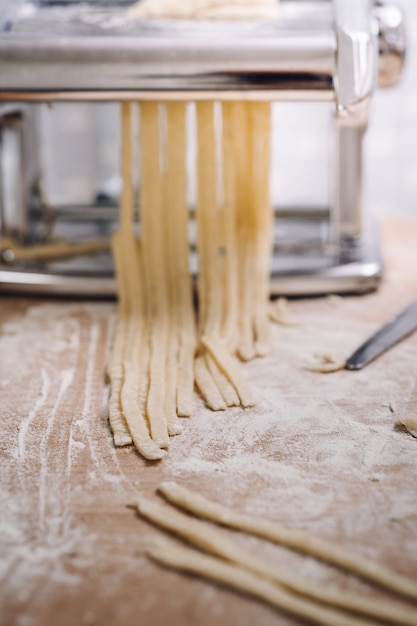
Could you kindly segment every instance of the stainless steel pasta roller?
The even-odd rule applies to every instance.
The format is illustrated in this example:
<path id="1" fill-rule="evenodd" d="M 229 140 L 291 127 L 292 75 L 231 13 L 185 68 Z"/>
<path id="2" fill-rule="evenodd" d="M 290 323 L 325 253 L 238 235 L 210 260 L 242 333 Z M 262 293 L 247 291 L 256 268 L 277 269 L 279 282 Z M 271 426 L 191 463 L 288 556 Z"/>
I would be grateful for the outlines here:
<path id="1" fill-rule="evenodd" d="M 165 20 L 133 20 L 128 17 L 129 2 L 96 1 L 4 0 L 0 5 L 0 104 L 1 162 L 0 234 L 24 245 L 55 242 L 57 235 L 71 242 L 108 237 L 116 225 L 118 196 L 118 164 L 105 156 L 111 145 L 117 144 L 117 101 L 185 99 L 191 103 L 203 99 L 267 99 L 277 111 L 282 107 L 312 106 L 313 113 L 323 106 L 328 114 L 329 144 L 326 201 L 275 203 L 274 253 L 271 266 L 271 292 L 287 295 L 366 291 L 376 287 L 383 271 L 376 237 L 362 204 L 363 143 L 373 94 L 378 85 L 391 86 L 399 80 L 404 59 L 405 43 L 402 15 L 394 5 L 366 0 L 281 1 L 276 19 L 229 22 Z M 64 293 L 105 296 L 115 293 L 111 258 L 106 253 L 62 259 L 14 259 L 10 256 L 0 260 L 0 289 L 10 291 Z M 193 196 L 190 191 L 190 226 L 192 251 Z M 64 168 L 61 155 L 69 154 Z M 82 155 L 95 154 L 85 163 Z M 190 129 L 192 136 L 192 108 L 190 104 Z M 80 131 L 81 117 L 86 123 Z"/>

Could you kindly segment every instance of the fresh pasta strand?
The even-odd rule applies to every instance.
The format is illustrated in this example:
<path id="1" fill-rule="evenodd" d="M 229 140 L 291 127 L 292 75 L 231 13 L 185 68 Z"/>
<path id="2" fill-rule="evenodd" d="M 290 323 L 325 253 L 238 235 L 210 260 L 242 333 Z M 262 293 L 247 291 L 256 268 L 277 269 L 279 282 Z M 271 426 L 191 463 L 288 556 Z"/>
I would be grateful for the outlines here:
<path id="1" fill-rule="evenodd" d="M 129 300 L 127 278 L 124 255 L 123 236 L 121 229 L 125 233 L 129 226 L 129 214 L 133 204 L 130 186 L 131 158 L 131 103 L 123 103 L 121 110 L 121 123 L 122 145 L 121 156 L 123 179 L 128 181 L 130 185 L 123 185 L 120 210 L 122 228 L 112 236 L 111 246 L 117 279 L 119 308 L 111 355 L 107 369 L 107 373 L 110 381 L 111 389 L 108 405 L 109 419 L 116 447 L 120 447 L 132 444 L 132 438 L 128 430 L 122 408 L 121 395 L 124 379 L 123 361 L 127 339 L 129 310 Z"/>
<path id="2" fill-rule="evenodd" d="M 227 507 L 210 501 L 200 495 L 172 482 L 161 484 L 159 490 L 168 501 L 200 517 L 211 520 L 228 527 L 238 529 L 269 540 L 273 542 L 313 556 L 348 571 L 398 594 L 413 600 L 417 600 L 417 585 L 414 581 L 387 568 L 380 564 L 372 562 L 361 556 L 355 554 L 339 545 L 304 532 L 287 528 L 279 524 L 263 519 L 235 512 Z"/>
<path id="3" fill-rule="evenodd" d="M 251 141 L 248 113 L 248 103 L 244 102 L 230 103 L 233 108 L 233 114 L 231 118 L 235 159 L 234 177 L 236 212 L 237 261 L 238 318 L 239 337 L 237 351 L 239 358 L 244 361 L 248 361 L 256 357 L 256 352 L 253 323 L 256 289 L 255 285 L 256 273 L 256 210 L 253 205 L 252 180 L 252 164 Z"/>
<path id="4" fill-rule="evenodd" d="M 199 388 L 211 376 L 210 384 L 211 392 L 202 394 L 206 397 L 213 397 L 213 386 L 217 387 L 227 406 L 232 404 L 232 394 L 223 377 L 235 388 L 243 406 L 251 406 L 253 401 L 247 385 L 229 355 L 237 349 L 240 359 L 247 360 L 266 353 L 269 336 L 268 299 L 268 266 L 270 251 L 271 211 L 269 203 L 269 158 L 270 104 L 237 102 L 222 104 L 223 121 L 221 130 L 216 132 L 215 103 L 197 103 L 197 114 L 200 152 L 198 172 L 199 191 L 197 213 L 200 266 L 199 287 L 199 309 L 200 354 L 208 350 L 213 361 L 207 360 L 208 367 L 202 376 L 202 363 L 197 364 L 200 375 Z M 215 140 L 220 136 L 222 141 L 221 150 L 223 157 L 220 169 L 217 162 L 219 150 Z M 216 355 L 206 345 L 207 338 L 214 343 Z M 223 199 L 216 192 L 221 184 L 223 188 Z M 241 335 L 235 335 L 237 326 Z"/>
<path id="5" fill-rule="evenodd" d="M 170 146 L 172 139 L 172 111 L 166 103 L 160 109 L 160 113 L 163 117 L 160 144 L 160 152 L 162 152 L 162 163 L 160 155 L 160 163 L 163 192 L 162 199 L 163 205 L 162 209 L 165 218 L 160 225 L 163 237 L 164 256 L 165 266 L 164 271 L 167 278 L 167 324 L 167 350 L 165 368 L 165 395 L 164 406 L 169 436 L 180 434 L 183 429 L 177 414 L 177 372 L 179 341 L 179 309 L 177 305 L 177 292 L 179 288 L 177 272 L 177 265 L 174 230 L 177 210 L 179 203 L 185 203 L 185 185 L 176 185 L 177 177 L 180 181 L 185 178 L 182 171 L 185 167 L 185 156 L 183 152 L 185 141 L 181 141 L 182 133 L 181 117 L 177 116 L 175 120 L 177 127 L 177 137 L 179 141 L 177 148 L 177 157 L 174 161 L 169 158 Z"/>
<path id="6" fill-rule="evenodd" d="M 208 332 L 215 335 L 219 332 L 222 319 L 222 292 L 221 251 L 219 247 L 218 225 L 219 213 L 219 207 L 217 193 L 217 178 L 218 174 L 215 131 L 214 102 L 201 102 L 196 104 L 197 110 L 198 134 L 198 190 L 197 213 L 199 263 L 201 279 L 201 286 L 199 282 L 199 304 L 201 308 L 199 323 L 200 335 Z"/>
<path id="7" fill-rule="evenodd" d="M 108 412 L 110 425 L 113 435 L 114 443 L 116 447 L 122 447 L 132 444 L 132 439 L 127 427 L 125 418 L 122 411 L 121 398 L 121 392 L 123 384 L 124 375 L 123 368 L 123 358 L 126 341 L 127 325 L 127 304 L 125 294 L 125 286 L 123 285 L 124 275 L 122 268 L 123 261 L 121 251 L 122 248 L 119 241 L 119 232 L 112 237 L 112 252 L 116 270 L 118 275 L 117 282 L 119 294 L 119 304 L 113 342 L 112 350 L 107 369 L 107 373 L 110 383 L 110 393 L 108 403 Z"/>
<path id="8" fill-rule="evenodd" d="M 140 392 L 142 383 L 142 376 L 148 383 L 147 370 L 149 366 L 149 351 L 147 351 L 147 336 L 146 307 L 143 295 L 144 291 L 143 284 L 143 271 L 140 246 L 131 233 L 130 238 L 126 237 L 123 243 L 129 269 L 130 293 L 132 298 L 131 311 L 128 322 L 128 336 L 125 349 L 124 364 L 124 383 L 122 389 L 121 396 L 123 411 L 129 431 L 135 446 L 142 455 L 149 460 L 160 460 L 165 454 L 155 442 L 150 437 L 148 424 L 146 418 L 145 404 L 140 402 L 141 398 Z"/>
<path id="9" fill-rule="evenodd" d="M 238 329 L 238 267 L 236 221 L 236 198 L 237 192 L 235 182 L 235 147 L 234 143 L 235 133 L 234 119 L 235 103 L 225 102 L 222 105 L 223 125 L 222 129 L 223 137 L 223 166 L 224 188 L 224 200 L 225 204 L 223 232 L 226 259 L 224 273 L 224 306 L 221 335 L 226 347 L 230 353 L 235 354 L 239 340 Z"/>
<path id="10" fill-rule="evenodd" d="M 132 111 L 132 103 L 122 103 L 122 156 L 123 186 L 120 210 L 120 229 L 113 237 L 112 244 L 119 289 L 119 318 L 111 362 L 117 367 L 110 375 L 110 379 L 116 373 L 116 391 L 118 395 L 118 407 L 114 397 L 109 404 L 111 425 L 117 442 L 127 444 L 133 442 L 144 457 L 151 460 L 161 459 L 164 454 L 149 436 L 148 427 L 144 413 L 139 404 L 140 366 L 135 354 L 140 354 L 145 334 L 146 313 L 144 301 L 142 297 L 143 285 L 143 276 L 140 252 L 133 230 L 134 213 L 132 177 L 132 141 L 131 137 Z M 114 412 L 116 407 L 120 409 L 120 415 Z"/>
<path id="11" fill-rule="evenodd" d="M 226 409 L 226 404 L 209 370 L 206 363 L 204 355 L 200 355 L 196 357 L 194 364 L 195 376 L 195 382 L 203 398 L 208 406 L 215 411 L 222 411 Z"/>
<path id="12" fill-rule="evenodd" d="M 234 387 L 240 399 L 240 401 L 243 407 L 249 407 L 254 405 L 254 400 L 248 384 L 244 379 L 239 369 L 238 365 L 234 361 L 232 356 L 227 352 L 219 341 L 213 337 L 206 337 L 202 337 L 202 343 L 215 361 L 219 368 Z"/>
<path id="13" fill-rule="evenodd" d="M 224 536 L 220 530 L 207 523 L 189 516 L 165 505 L 141 497 L 132 505 L 141 516 L 162 528 L 176 535 L 204 551 L 243 568 L 252 573 L 291 591 L 303 595 L 316 601 L 383 621 L 404 626 L 415 626 L 417 618 L 417 611 L 391 601 L 367 599 L 346 591 L 340 592 L 325 585 L 310 583 L 298 577 L 291 576 L 281 568 L 271 565 L 247 551 L 238 544 Z"/>
<path id="14" fill-rule="evenodd" d="M 268 189 L 269 155 L 269 105 L 262 103 L 219 103 L 209 101 L 196 104 L 199 149 L 197 162 L 198 188 L 197 216 L 199 267 L 199 309 L 197 334 L 188 261 L 188 246 L 185 155 L 186 148 L 185 103 L 140 102 L 140 245 L 136 234 L 132 170 L 132 103 L 122 104 L 122 166 L 123 186 L 120 208 L 120 229 L 112 240 L 119 281 L 119 319 L 108 371 L 111 382 L 109 417 L 117 445 L 127 445 L 133 441 L 139 450 L 146 444 L 155 458 L 162 456 L 153 447 L 168 448 L 169 436 L 180 434 L 182 427 L 179 416 L 191 416 L 194 383 L 209 407 L 215 410 L 224 410 L 228 406 L 253 406 L 252 394 L 232 356 L 236 353 L 244 360 L 266 353 L 268 336 L 267 279 L 271 214 Z"/>
<path id="15" fill-rule="evenodd" d="M 233 386 L 228 379 L 220 369 L 210 353 L 206 351 L 205 356 L 206 364 L 218 389 L 222 396 L 227 407 L 235 406 L 239 406 L 241 402 Z"/>
<path id="16" fill-rule="evenodd" d="M 303 618 L 312 623 L 327 626 L 374 626 L 374 622 L 344 615 L 334 610 L 318 606 L 311 602 L 295 595 L 262 578 L 256 576 L 239 567 L 223 561 L 217 558 L 200 553 L 195 550 L 185 547 L 178 547 L 174 542 L 158 537 L 149 540 L 144 548 L 147 555 L 158 563 L 174 569 L 194 574 L 224 585 L 235 590 L 244 592 L 292 615 Z"/>
<path id="17" fill-rule="evenodd" d="M 189 250 L 187 229 L 188 223 L 188 210 L 186 196 L 186 171 L 185 162 L 186 148 L 185 123 L 186 105 L 182 103 L 166 103 L 168 124 L 167 137 L 167 158 L 166 207 L 169 220 L 170 240 L 170 263 L 172 270 L 170 294 L 175 311 L 178 337 L 178 365 L 176 397 L 177 412 L 180 417 L 189 417 L 192 412 L 194 381 L 194 371 L 193 364 L 196 345 L 196 333 L 191 280 L 188 257 Z"/>
<path id="18" fill-rule="evenodd" d="M 212 333 L 218 334 L 222 320 L 222 276 L 220 262 L 218 214 L 219 208 L 217 189 L 217 179 L 218 173 L 215 128 L 215 104 L 211 102 L 201 102 L 196 104 L 198 131 L 198 157 L 197 161 L 198 181 L 197 219 L 198 235 L 199 273 L 198 291 L 199 297 L 199 337 L 198 354 L 195 366 L 196 383 L 208 406 L 214 410 L 225 410 L 227 402 L 223 398 L 222 394 L 210 369 L 205 361 L 205 347 L 201 341 L 201 337 L 209 328 Z"/>
<path id="19" fill-rule="evenodd" d="M 255 347 L 257 356 L 264 356 L 269 352 L 270 342 L 270 327 L 268 309 L 270 288 L 269 284 L 270 268 L 270 261 L 272 249 L 272 214 L 269 189 L 271 120 L 270 104 L 263 102 L 247 103 L 251 122 L 252 160 L 252 194 L 251 203 L 256 214 L 255 219 L 257 223 L 256 232 L 256 245 L 255 296 L 254 328 L 255 338 Z"/>
<path id="20" fill-rule="evenodd" d="M 160 133 L 159 104 L 152 102 L 142 102 L 140 108 L 141 118 L 140 129 L 141 151 L 141 177 L 140 198 L 143 252 L 147 287 L 146 297 L 150 308 L 150 344 L 151 348 L 149 389 L 146 407 L 152 439 L 162 448 L 168 448 L 168 427 L 165 411 L 165 382 L 169 311 L 166 270 L 164 260 L 163 221 L 163 205 L 160 154 Z"/>

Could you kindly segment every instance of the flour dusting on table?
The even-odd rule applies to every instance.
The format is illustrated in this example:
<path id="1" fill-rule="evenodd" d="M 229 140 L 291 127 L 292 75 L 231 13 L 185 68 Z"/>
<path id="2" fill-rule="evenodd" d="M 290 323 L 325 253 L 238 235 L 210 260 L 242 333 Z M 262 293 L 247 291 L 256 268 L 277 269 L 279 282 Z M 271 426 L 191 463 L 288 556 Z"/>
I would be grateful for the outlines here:
<path id="1" fill-rule="evenodd" d="M 306 354 L 329 349 L 345 354 L 375 328 L 376 321 L 362 315 L 365 301 L 351 298 L 336 310 L 324 301 L 293 302 L 294 312 L 303 323 L 298 327 L 274 327 L 274 352 L 267 358 L 244 365 L 243 371 L 253 388 L 257 402 L 255 409 L 231 409 L 221 414 L 212 413 L 196 396 L 194 417 L 184 420 L 184 434 L 172 440 L 167 458 L 158 465 L 147 464 L 131 449 L 114 451 L 103 406 L 106 394 L 104 373 L 115 310 L 114 303 L 51 302 L 42 304 L 26 301 L 17 311 L 12 304 L 4 313 L 0 337 L 0 377 L 2 400 L 2 454 L 0 462 L 0 483 L 3 499 L 0 520 L 0 600 L 23 618 L 40 614 L 58 593 L 60 598 L 95 590 L 103 604 L 121 596 L 127 577 L 141 588 L 147 588 L 147 580 L 158 580 L 159 593 L 143 595 L 143 619 L 157 611 L 161 592 L 170 597 L 170 609 L 179 611 L 186 596 L 173 598 L 168 589 L 171 578 L 135 556 L 136 540 L 145 532 L 157 532 L 135 518 L 125 506 L 138 492 L 153 497 L 160 482 L 171 479 L 242 511 L 255 514 L 338 541 L 371 558 L 414 576 L 417 570 L 416 444 L 413 438 L 394 429 L 395 417 L 387 406 L 391 403 L 400 408 L 415 396 L 417 336 L 412 338 L 359 374 L 342 371 L 326 377 L 302 369 Z M 243 536 L 237 539 L 249 548 L 310 578 L 363 589 L 315 562 Z M 202 584 L 196 602 L 213 622 L 223 609 L 211 609 L 213 594 Z M 258 626 L 269 626 L 270 614 L 254 606 Z M 252 612 L 242 617 L 242 626 L 249 626 Z M 107 583 L 95 585 L 96 578 Z"/>

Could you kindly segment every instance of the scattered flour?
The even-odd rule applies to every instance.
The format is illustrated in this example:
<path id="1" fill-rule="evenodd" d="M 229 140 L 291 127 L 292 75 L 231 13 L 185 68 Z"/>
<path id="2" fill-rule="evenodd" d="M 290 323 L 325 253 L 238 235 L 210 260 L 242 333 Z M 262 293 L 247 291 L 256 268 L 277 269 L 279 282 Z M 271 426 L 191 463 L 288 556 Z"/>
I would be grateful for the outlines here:
<path id="1" fill-rule="evenodd" d="M 131 450 L 114 450 L 102 408 L 104 396 L 104 365 L 110 341 L 114 304 L 53 303 L 29 305 L 4 326 L 0 335 L 0 381 L 10 381 L 2 387 L 2 455 L 0 459 L 0 486 L 3 500 L 0 515 L 0 602 L 11 597 L 24 604 L 33 593 L 39 578 L 51 580 L 49 587 L 38 592 L 42 603 L 59 588 L 76 589 L 85 584 L 84 569 L 93 577 L 96 561 L 121 562 L 119 578 L 114 578 L 114 593 L 123 588 L 123 571 L 136 568 L 130 536 L 109 527 L 117 546 L 104 547 L 102 533 L 93 532 L 94 522 L 83 523 L 81 511 L 98 511 L 101 516 L 111 508 L 113 521 L 138 491 L 152 495 L 164 479 L 175 480 L 229 506 L 344 542 L 361 553 L 386 563 L 398 563 L 398 554 L 407 555 L 409 571 L 417 571 L 417 513 L 415 505 L 416 460 L 414 439 L 392 429 L 396 418 L 383 404 L 392 398 L 399 398 L 415 389 L 413 350 L 402 350 L 402 368 L 390 369 L 390 380 L 384 380 L 385 366 L 378 364 L 357 376 L 349 372 L 339 372 L 336 386 L 333 379 L 302 370 L 305 355 L 316 351 L 321 332 L 329 332 L 325 320 L 311 314 L 308 327 L 276 327 L 272 355 L 242 367 L 256 394 L 257 406 L 250 410 L 232 409 L 221 415 L 210 412 L 196 397 L 194 417 L 184 420 L 184 433 L 171 441 L 169 453 L 160 465 L 148 465 Z M 296 557 L 272 550 L 271 555 L 296 568 L 313 580 L 329 580 L 329 572 L 313 560 L 293 561 Z M 357 337 L 335 331 L 334 349 L 344 354 Z M 76 568 L 68 566 L 69 554 L 79 552 Z M 268 556 L 270 549 L 248 541 L 248 545 Z M 128 517 L 136 534 L 137 520 Z M 21 395 L 16 416 L 16 392 Z"/>

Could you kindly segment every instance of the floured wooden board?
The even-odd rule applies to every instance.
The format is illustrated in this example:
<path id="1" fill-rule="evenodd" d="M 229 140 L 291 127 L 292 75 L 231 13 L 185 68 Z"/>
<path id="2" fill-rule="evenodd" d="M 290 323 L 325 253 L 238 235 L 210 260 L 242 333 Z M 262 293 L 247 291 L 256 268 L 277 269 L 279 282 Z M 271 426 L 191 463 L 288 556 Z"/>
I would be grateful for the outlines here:
<path id="1" fill-rule="evenodd" d="M 417 579 L 417 440 L 393 428 L 398 417 L 417 408 L 417 333 L 362 371 L 320 375 L 303 369 L 304 361 L 315 352 L 330 352 L 346 356 L 383 323 L 417 296 L 417 221 L 384 224 L 387 274 L 380 292 L 360 297 L 311 299 L 292 302 L 290 308 L 300 327 L 274 327 L 274 349 L 270 357 L 244 365 L 244 372 L 252 382 L 258 403 L 255 409 L 231 409 L 221 414 L 209 412 L 196 396 L 196 410 L 181 437 L 172 439 L 168 457 L 158 465 L 147 464 L 133 449 L 114 450 L 106 422 L 104 370 L 115 318 L 115 304 L 2 298 L 0 304 L 1 465 L 0 470 L 0 621 L 1 625 L 30 626 L 104 624 L 109 626 L 200 625 L 278 626 L 301 623 L 254 601 L 196 579 L 161 569 L 141 556 L 137 546 L 144 535 L 159 532 L 140 520 L 125 506 L 138 492 L 151 497 L 161 480 L 171 479 L 244 512 L 254 513 L 333 540 Z M 325 581 L 369 595 L 377 592 L 318 563 L 253 538 L 238 536 L 239 541 L 253 551 L 315 582 Z"/>

